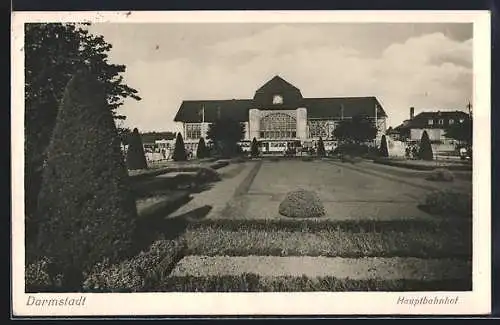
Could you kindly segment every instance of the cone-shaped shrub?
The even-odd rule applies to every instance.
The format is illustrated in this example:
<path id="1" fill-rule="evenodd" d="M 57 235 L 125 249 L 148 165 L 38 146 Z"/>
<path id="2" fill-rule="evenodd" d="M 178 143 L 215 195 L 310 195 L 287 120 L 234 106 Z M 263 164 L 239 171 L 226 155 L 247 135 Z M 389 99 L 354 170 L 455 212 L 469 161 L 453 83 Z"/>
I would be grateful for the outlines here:
<path id="1" fill-rule="evenodd" d="M 380 152 L 380 156 L 384 157 L 388 157 L 389 155 L 388 151 L 387 140 L 385 135 L 382 135 L 381 141 Z"/>
<path id="2" fill-rule="evenodd" d="M 423 160 L 433 160 L 433 152 L 429 137 L 426 131 L 424 131 L 422 135 L 419 148 L 418 157 Z"/>
<path id="3" fill-rule="evenodd" d="M 105 259 L 113 262 L 129 255 L 135 233 L 137 213 L 135 202 L 129 189 L 128 174 L 120 148 L 120 141 L 111 112 L 107 103 L 103 87 L 93 76 L 87 73 L 78 73 L 67 85 L 47 153 L 47 161 L 44 169 L 41 189 L 38 201 L 38 217 L 40 221 L 40 232 L 38 238 L 38 255 L 53 258 L 55 265 L 54 272 L 63 276 L 62 285 L 64 290 L 73 291 L 79 290 L 83 280 L 82 272 L 88 271 L 95 263 Z"/>
<path id="4" fill-rule="evenodd" d="M 147 162 L 145 156 L 144 149 L 141 137 L 137 128 L 134 128 L 133 132 L 129 135 L 128 140 L 128 147 L 126 160 L 128 169 L 132 170 L 143 169 L 147 169 Z"/>
<path id="5" fill-rule="evenodd" d="M 181 133 L 177 133 L 176 141 L 174 149 L 173 157 L 172 157 L 174 161 L 185 161 L 187 160 L 187 156 L 183 139 Z"/>
<path id="6" fill-rule="evenodd" d="M 203 137 L 201 138 L 200 139 L 197 148 L 196 155 L 198 159 L 206 158 L 208 155 L 207 148 Z"/>
<path id="7" fill-rule="evenodd" d="M 259 154 L 259 150 L 257 141 L 255 137 L 254 137 L 251 144 L 251 156 L 253 157 L 257 157 Z"/>
<path id="8" fill-rule="evenodd" d="M 324 144 L 322 137 L 320 137 L 318 142 L 317 155 L 320 157 L 325 157 L 326 155 Z"/>

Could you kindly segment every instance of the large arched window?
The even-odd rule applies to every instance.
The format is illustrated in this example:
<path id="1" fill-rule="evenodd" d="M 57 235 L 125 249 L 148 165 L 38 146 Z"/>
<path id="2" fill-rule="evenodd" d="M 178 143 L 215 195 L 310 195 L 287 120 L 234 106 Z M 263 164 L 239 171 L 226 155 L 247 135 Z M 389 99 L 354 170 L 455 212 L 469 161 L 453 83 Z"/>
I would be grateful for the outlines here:
<path id="1" fill-rule="evenodd" d="M 295 138 L 296 136 L 296 119 L 286 114 L 282 113 L 272 113 L 262 118 L 260 122 L 260 138 L 278 139 Z"/>

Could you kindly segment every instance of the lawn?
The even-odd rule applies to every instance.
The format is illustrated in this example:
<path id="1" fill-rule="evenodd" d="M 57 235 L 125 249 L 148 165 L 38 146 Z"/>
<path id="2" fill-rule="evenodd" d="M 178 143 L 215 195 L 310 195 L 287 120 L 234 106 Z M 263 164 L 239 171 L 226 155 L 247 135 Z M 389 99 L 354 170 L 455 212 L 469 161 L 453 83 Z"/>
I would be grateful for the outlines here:
<path id="1" fill-rule="evenodd" d="M 363 172 L 363 163 L 352 169 L 350 164 L 318 160 L 281 159 L 232 163 L 221 172 L 221 179 L 210 188 L 198 194 L 194 193 L 192 201 L 166 216 L 166 221 L 183 223 L 182 229 L 177 238 L 168 239 L 180 243 L 163 245 L 168 252 L 163 252 L 160 264 L 158 254 L 154 255 L 158 265 L 140 277 L 134 269 L 123 269 L 137 262 L 126 263 L 113 271 L 118 277 L 134 279 L 131 291 L 392 291 L 471 290 L 472 226 L 470 219 L 432 215 L 419 208 L 419 204 L 432 192 L 414 184 L 411 178 L 405 178 L 406 182 L 399 181 L 402 177 L 380 169 L 376 175 Z M 288 191 L 300 188 L 315 191 L 325 206 L 326 216 L 314 219 L 287 218 L 278 214 L 278 206 Z M 201 207 L 210 207 L 209 212 L 196 219 L 184 218 Z M 150 203 L 147 199 L 138 203 L 141 210 L 145 211 Z M 116 291 L 119 285 L 113 281 L 105 291 Z M 172 226 L 164 225 L 166 235 Z M 140 264 L 146 263 L 142 256 Z"/>

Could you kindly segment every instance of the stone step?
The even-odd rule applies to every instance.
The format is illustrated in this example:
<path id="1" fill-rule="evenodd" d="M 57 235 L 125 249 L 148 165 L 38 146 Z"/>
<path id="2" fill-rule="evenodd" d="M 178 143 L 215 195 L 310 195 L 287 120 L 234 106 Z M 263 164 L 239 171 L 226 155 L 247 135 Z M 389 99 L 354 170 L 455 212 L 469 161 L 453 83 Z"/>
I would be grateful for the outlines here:
<path id="1" fill-rule="evenodd" d="M 317 257 L 303 256 L 282 257 L 272 256 L 236 256 L 232 257 L 226 256 L 201 256 L 191 255 L 183 258 L 171 272 L 170 277 L 184 277 L 239 276 L 250 273 L 265 277 L 287 276 L 296 277 L 304 276 L 312 278 L 331 276 L 339 279 L 362 280 L 374 279 L 436 281 L 451 279 L 466 279 L 472 277 L 472 262 L 458 259 L 424 259 L 407 257 L 377 258 L 379 257 L 362 258 Z"/>

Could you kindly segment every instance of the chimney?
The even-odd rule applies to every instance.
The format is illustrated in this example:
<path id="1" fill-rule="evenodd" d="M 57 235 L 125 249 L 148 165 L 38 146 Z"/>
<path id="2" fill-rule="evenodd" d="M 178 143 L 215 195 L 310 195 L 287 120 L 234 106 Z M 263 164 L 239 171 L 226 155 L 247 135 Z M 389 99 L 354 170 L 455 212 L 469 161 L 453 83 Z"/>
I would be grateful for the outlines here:
<path id="1" fill-rule="evenodd" d="M 410 119 L 411 121 L 414 117 L 414 107 L 410 107 Z"/>

